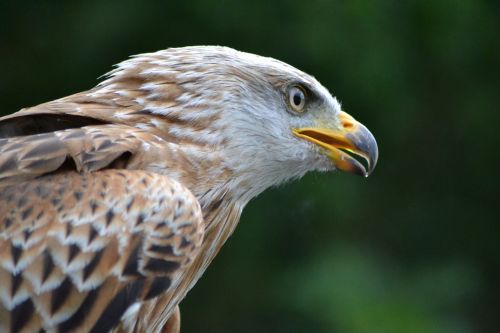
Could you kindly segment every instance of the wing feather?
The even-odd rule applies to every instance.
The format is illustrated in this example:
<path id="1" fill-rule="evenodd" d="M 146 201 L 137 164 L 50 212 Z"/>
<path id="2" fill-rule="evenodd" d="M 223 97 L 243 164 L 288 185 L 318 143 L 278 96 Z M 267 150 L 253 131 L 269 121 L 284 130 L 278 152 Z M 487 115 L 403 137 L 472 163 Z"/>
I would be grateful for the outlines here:
<path id="1" fill-rule="evenodd" d="M 0 139 L 0 186 L 27 180 L 63 169 L 70 169 L 80 171 L 93 171 L 105 168 L 120 167 L 119 163 L 127 163 L 127 158 L 143 153 L 143 143 L 147 142 L 147 146 L 160 146 L 161 139 L 143 130 L 124 125 L 112 124 L 91 126 L 38 134 Z"/>
<path id="2" fill-rule="evenodd" d="M 104 170 L 88 173 L 64 172 L 6 186 L 0 192 L 0 312 L 0 331 L 22 330 L 69 331 L 107 331 L 116 327 L 129 308 L 172 290 L 182 281 L 183 274 L 197 255 L 203 238 L 202 214 L 196 198 L 183 186 L 165 176 L 143 171 L 115 170 Z M 44 154 L 63 155 L 56 149 Z"/>

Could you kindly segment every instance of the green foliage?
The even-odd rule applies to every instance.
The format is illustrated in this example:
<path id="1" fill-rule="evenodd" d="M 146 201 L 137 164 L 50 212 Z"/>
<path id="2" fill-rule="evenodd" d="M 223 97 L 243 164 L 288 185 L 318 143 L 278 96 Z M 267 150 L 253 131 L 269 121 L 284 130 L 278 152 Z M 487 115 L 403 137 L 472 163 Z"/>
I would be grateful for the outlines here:
<path id="1" fill-rule="evenodd" d="M 444 333 L 472 332 L 463 319 L 456 315 L 460 308 L 474 290 L 478 282 L 471 269 L 460 264 L 444 264 L 415 268 L 412 272 L 403 274 L 391 264 L 359 246 L 347 245 L 326 249 L 303 267 L 288 275 L 282 276 L 281 280 L 286 282 L 283 287 L 290 291 L 295 286 L 302 286 L 297 293 L 290 294 L 283 292 L 287 300 L 286 304 L 291 304 L 300 312 L 321 320 L 326 326 L 340 332 L 365 333 L 413 332 Z"/>
<path id="2" fill-rule="evenodd" d="M 341 174 L 312 174 L 297 182 L 267 192 L 246 207 L 241 225 L 202 279 L 182 304 L 184 332 L 338 332 L 342 333 L 413 332 L 497 332 L 500 325 L 499 209 L 498 202 L 499 177 L 495 173 L 498 151 L 500 47 L 500 6 L 494 2 L 470 0 L 348 1 L 215 1 L 201 0 L 189 1 L 10 1 L 0 2 L 0 65 L 3 73 L 0 82 L 1 114 L 11 113 L 21 108 L 90 88 L 111 65 L 130 55 L 168 47 L 201 44 L 219 44 L 281 59 L 316 76 L 343 104 L 344 109 L 371 129 L 379 143 L 380 161 L 372 177 L 363 179 Z"/>

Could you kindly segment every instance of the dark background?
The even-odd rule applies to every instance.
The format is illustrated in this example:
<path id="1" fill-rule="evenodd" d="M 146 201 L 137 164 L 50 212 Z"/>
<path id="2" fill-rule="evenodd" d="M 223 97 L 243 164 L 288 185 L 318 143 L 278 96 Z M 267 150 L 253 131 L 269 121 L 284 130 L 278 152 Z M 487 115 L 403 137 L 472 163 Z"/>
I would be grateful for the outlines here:
<path id="1" fill-rule="evenodd" d="M 497 332 L 500 328 L 500 253 L 498 149 L 500 86 L 500 2 L 475 0 L 393 1 L 180 1 L 4 1 L 0 2 L 0 114 L 4 114 L 92 87 L 98 82 L 96 78 L 130 55 L 175 46 L 218 44 L 277 58 L 316 76 L 343 104 L 344 109 L 368 126 L 377 138 L 380 151 L 379 165 L 372 176 L 366 180 L 345 174 L 310 174 L 301 180 L 266 192 L 247 206 L 238 229 L 200 281 L 182 304 L 183 332 L 321 332 L 362 333 L 423 332 L 428 333 Z"/>

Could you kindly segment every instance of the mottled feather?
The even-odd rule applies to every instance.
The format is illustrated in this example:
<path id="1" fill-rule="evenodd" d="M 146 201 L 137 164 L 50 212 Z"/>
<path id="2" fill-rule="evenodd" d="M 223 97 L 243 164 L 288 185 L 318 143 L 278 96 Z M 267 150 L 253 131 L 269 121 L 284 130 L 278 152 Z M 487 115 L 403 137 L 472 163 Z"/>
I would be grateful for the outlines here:
<path id="1" fill-rule="evenodd" d="M 5 186 L 0 193 L 0 264 L 0 279 L 5 285 L 0 288 L 0 331 L 42 328 L 47 331 L 61 330 L 105 331 L 117 325 L 124 312 L 134 303 L 145 302 L 176 288 L 184 272 L 197 255 L 203 239 L 202 213 L 195 197 L 180 184 L 164 176 L 142 171 L 108 170 L 88 173 L 65 172 L 12 186 Z M 16 310 L 25 308 L 33 308 L 31 315 L 16 317 Z"/>

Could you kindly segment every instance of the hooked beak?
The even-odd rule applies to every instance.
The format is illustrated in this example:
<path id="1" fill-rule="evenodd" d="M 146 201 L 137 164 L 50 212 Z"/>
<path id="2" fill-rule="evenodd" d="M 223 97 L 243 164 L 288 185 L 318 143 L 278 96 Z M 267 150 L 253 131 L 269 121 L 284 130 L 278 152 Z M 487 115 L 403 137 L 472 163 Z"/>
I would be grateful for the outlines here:
<path id="1" fill-rule="evenodd" d="M 319 145 L 326 150 L 326 153 L 333 162 L 337 169 L 366 177 L 370 175 L 376 165 L 378 157 L 378 149 L 376 141 L 374 137 L 368 129 L 347 113 L 340 111 L 339 118 L 341 126 L 339 130 L 333 130 L 325 128 L 314 128 L 312 127 L 293 129 L 293 133 L 298 137 Z M 348 152 L 366 159 L 367 167 L 348 154 Z"/>

